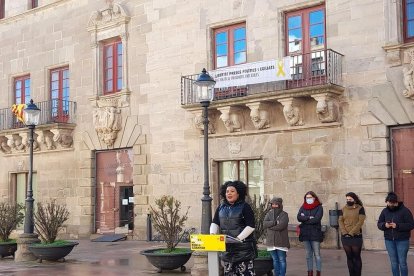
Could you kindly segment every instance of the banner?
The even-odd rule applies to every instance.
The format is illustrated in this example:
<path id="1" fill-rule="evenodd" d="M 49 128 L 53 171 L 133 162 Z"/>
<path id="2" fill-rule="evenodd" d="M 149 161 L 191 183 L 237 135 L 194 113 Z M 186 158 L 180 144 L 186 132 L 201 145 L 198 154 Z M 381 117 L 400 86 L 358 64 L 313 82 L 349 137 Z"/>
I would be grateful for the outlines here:
<path id="1" fill-rule="evenodd" d="M 26 106 L 26 104 L 13 104 L 11 108 L 12 113 L 17 117 L 17 119 L 23 123 L 24 123 L 24 115 L 23 110 Z"/>
<path id="2" fill-rule="evenodd" d="M 285 57 L 281 60 L 275 60 L 263 61 L 238 65 L 207 72 L 216 82 L 215 88 L 222 88 L 247 85 L 286 80 L 291 80 L 290 69 L 290 57 Z"/>

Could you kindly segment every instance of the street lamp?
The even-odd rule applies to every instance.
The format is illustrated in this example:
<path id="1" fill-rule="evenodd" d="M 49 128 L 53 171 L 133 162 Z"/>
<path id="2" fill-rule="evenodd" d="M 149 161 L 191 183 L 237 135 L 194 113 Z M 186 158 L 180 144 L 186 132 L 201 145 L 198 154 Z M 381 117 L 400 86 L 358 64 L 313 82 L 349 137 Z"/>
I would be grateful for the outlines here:
<path id="1" fill-rule="evenodd" d="M 39 124 L 40 113 L 40 109 L 34 104 L 32 98 L 29 104 L 24 108 L 23 113 L 23 118 L 25 125 L 29 127 L 30 132 L 29 143 L 30 147 L 29 158 L 29 179 L 27 187 L 26 210 L 24 225 L 24 234 L 33 234 L 34 230 L 33 209 L 34 202 L 32 185 L 33 183 L 33 152 L 34 132 L 35 126 Z"/>
<path id="2" fill-rule="evenodd" d="M 214 87 L 216 82 L 207 72 L 205 68 L 203 68 L 202 72 L 194 83 L 197 87 L 197 92 L 196 96 L 198 101 L 204 109 L 203 114 L 203 121 L 204 129 L 203 127 L 204 141 L 204 179 L 202 203 L 202 210 L 201 233 L 204 234 L 209 234 L 209 229 L 212 219 L 211 203 L 212 199 L 210 196 L 209 175 L 208 160 L 208 122 L 209 124 L 208 115 L 208 107 L 213 99 L 214 97 Z"/>

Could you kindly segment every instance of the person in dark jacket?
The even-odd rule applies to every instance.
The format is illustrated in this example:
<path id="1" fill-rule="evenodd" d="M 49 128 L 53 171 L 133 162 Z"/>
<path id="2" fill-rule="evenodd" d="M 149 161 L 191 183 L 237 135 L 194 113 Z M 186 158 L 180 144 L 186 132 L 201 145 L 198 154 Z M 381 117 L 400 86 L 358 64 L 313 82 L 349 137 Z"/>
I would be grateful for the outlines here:
<path id="1" fill-rule="evenodd" d="M 306 255 L 308 276 L 313 276 L 313 258 L 315 257 L 317 276 L 321 276 L 321 264 L 322 264 L 320 252 L 320 244 L 323 240 L 323 236 L 321 222 L 323 215 L 323 208 L 321 203 L 317 195 L 312 191 L 310 191 L 305 194 L 304 198 L 304 202 L 300 208 L 297 215 L 297 219 L 301 224 L 299 225 L 300 229 L 299 239 L 304 245 L 306 251 Z"/>
<path id="2" fill-rule="evenodd" d="M 220 232 L 223 234 L 231 236 L 239 240 L 241 242 L 231 243 L 226 243 L 226 251 L 219 256 L 224 263 L 224 275 L 229 276 L 244 275 L 248 276 L 255 275 L 253 261 L 257 255 L 256 244 L 254 237 L 255 223 L 255 219 L 253 211 L 250 205 L 245 201 L 247 187 L 242 181 L 226 181 L 221 187 L 221 192 L 222 202 L 216 210 L 210 229 L 210 234 L 216 234 Z"/>
<path id="3" fill-rule="evenodd" d="M 387 207 L 383 209 L 379 217 L 377 225 L 380 230 L 384 231 L 385 244 L 389 257 L 393 276 L 408 276 L 407 256 L 409 248 L 409 241 L 411 232 L 414 228 L 414 221 L 413 216 L 409 209 L 405 207 L 403 203 L 398 200 L 398 197 L 394 192 L 389 192 L 385 200 Z"/>
<path id="4" fill-rule="evenodd" d="M 286 274 L 287 263 L 286 262 L 286 254 L 290 246 L 288 234 L 288 224 L 289 220 L 288 215 L 283 209 L 283 202 L 282 198 L 274 197 L 270 202 L 272 208 L 266 215 L 263 222 L 263 227 L 266 231 L 266 243 L 267 249 L 270 253 L 272 257 L 273 261 L 274 271 L 274 275 L 279 276 L 285 276 Z"/>

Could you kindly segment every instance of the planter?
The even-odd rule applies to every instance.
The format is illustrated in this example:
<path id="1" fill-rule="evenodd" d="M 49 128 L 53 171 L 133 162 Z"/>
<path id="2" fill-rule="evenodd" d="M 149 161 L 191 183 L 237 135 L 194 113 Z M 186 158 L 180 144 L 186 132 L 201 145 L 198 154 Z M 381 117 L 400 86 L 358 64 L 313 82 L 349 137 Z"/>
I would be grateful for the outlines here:
<path id="1" fill-rule="evenodd" d="M 156 251 L 160 250 L 160 248 L 156 249 L 142 250 L 140 254 L 144 255 L 150 263 L 154 266 L 158 268 L 158 272 L 160 273 L 164 270 L 173 270 L 179 268 L 183 271 L 187 270 L 184 265 L 190 258 L 192 253 L 190 249 L 188 249 L 188 252 L 178 253 L 170 253 L 172 254 L 164 253 L 157 253 Z"/>
<path id="2" fill-rule="evenodd" d="M 14 242 L 8 242 L 0 243 L 0 257 L 3 258 L 9 256 L 14 256 L 15 252 L 17 249 L 17 244 L 14 240 Z"/>
<path id="3" fill-rule="evenodd" d="M 79 244 L 78 242 L 67 242 L 67 244 L 59 245 L 41 245 L 37 244 L 35 245 L 31 245 L 28 247 L 30 252 L 39 259 L 39 262 L 42 262 L 44 260 L 52 261 L 56 261 L 62 259 L 64 262 L 64 257 L 68 255 L 72 250 L 75 246 Z"/>
<path id="4" fill-rule="evenodd" d="M 272 257 L 257 257 L 254 261 L 254 271 L 255 269 L 256 276 L 260 276 L 265 275 L 272 276 L 273 274 L 272 269 L 273 271 L 273 261 Z"/>

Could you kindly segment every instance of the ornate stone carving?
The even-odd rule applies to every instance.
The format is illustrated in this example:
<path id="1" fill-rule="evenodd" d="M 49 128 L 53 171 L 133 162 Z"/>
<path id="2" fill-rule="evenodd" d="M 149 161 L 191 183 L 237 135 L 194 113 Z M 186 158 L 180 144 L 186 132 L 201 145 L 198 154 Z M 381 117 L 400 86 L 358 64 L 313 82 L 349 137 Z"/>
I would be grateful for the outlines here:
<path id="1" fill-rule="evenodd" d="M 106 144 L 108 148 L 113 148 L 113 145 L 117 137 L 118 132 L 120 131 L 121 127 L 122 118 L 120 109 L 116 107 L 112 106 L 103 106 L 95 109 L 93 113 L 93 122 L 98 136 L 100 140 Z"/>
<path id="2" fill-rule="evenodd" d="M 11 149 L 12 152 L 25 152 L 26 148 L 26 146 L 22 138 L 19 134 L 13 134 L 11 135 L 6 135 L 7 139 L 7 144 Z"/>
<path id="3" fill-rule="evenodd" d="M 239 154 L 241 151 L 241 143 L 239 142 L 229 142 L 228 145 L 228 149 L 231 154 Z"/>
<path id="4" fill-rule="evenodd" d="M 63 148 L 68 148 L 72 147 L 73 141 L 72 129 L 52 129 L 51 131 L 53 134 L 53 142 L 59 145 Z"/>
<path id="5" fill-rule="evenodd" d="M 230 107 L 232 106 L 228 107 L 219 108 L 217 109 L 221 112 L 220 119 L 223 121 L 224 125 L 228 132 L 240 132 L 242 128 L 242 115 L 240 110 L 236 107 Z"/>
<path id="6" fill-rule="evenodd" d="M 22 143 L 25 147 L 25 151 L 29 150 L 30 146 L 29 144 L 30 134 L 29 132 L 23 132 L 25 133 L 20 133 L 20 135 L 22 138 Z M 40 150 L 40 146 L 38 142 L 37 141 L 37 134 L 35 133 L 33 133 L 33 140 L 34 138 L 33 145 L 33 151 L 38 151 Z"/>
<path id="7" fill-rule="evenodd" d="M 10 154 L 12 152 L 10 147 L 7 144 L 7 140 L 8 140 L 5 136 L 1 136 L 0 139 L 0 151 L 6 154 Z"/>
<path id="8" fill-rule="evenodd" d="M 53 138 L 54 134 L 49 130 L 43 130 L 38 132 L 37 133 L 37 141 L 41 144 L 42 144 L 46 145 L 46 149 L 48 150 L 52 150 L 56 149 L 56 147 L 53 141 Z"/>
<path id="9" fill-rule="evenodd" d="M 108 24 L 110 22 L 120 20 L 124 20 L 128 21 L 129 19 L 123 7 L 119 4 L 112 1 L 107 1 L 107 8 L 101 10 L 95 11 L 91 14 L 88 24 L 89 28 L 93 26 L 102 25 Z"/>
<path id="10" fill-rule="evenodd" d="M 278 99 L 277 101 L 281 103 L 283 106 L 283 112 L 287 123 L 291 126 L 300 126 L 304 124 L 303 121 L 303 104 L 299 99 L 293 98 L 288 98 L 284 99 Z"/>
<path id="11" fill-rule="evenodd" d="M 412 49 L 407 52 L 407 54 L 409 58 L 409 65 L 403 67 L 403 82 L 405 89 L 404 91 L 403 89 L 403 95 L 408 98 L 413 99 L 414 99 L 414 49 Z"/>
<path id="12" fill-rule="evenodd" d="M 200 130 L 201 134 L 203 134 L 204 128 L 204 122 L 203 124 L 204 118 L 203 113 L 202 111 L 198 111 L 193 113 L 195 114 L 194 118 L 194 122 L 195 128 Z M 214 115 L 209 113 L 208 120 L 209 120 L 208 127 L 208 132 L 209 134 L 213 134 L 216 133 L 216 130 L 214 125 L 215 117 Z"/>
<path id="13" fill-rule="evenodd" d="M 269 112 L 266 104 L 262 103 L 258 102 L 260 103 L 256 103 L 246 104 L 246 106 L 250 108 L 250 117 L 255 128 L 259 130 L 260 129 L 265 129 L 270 127 L 269 118 Z"/>
<path id="14" fill-rule="evenodd" d="M 338 120 L 339 112 L 339 107 L 336 99 L 333 97 L 327 94 L 322 94 L 320 95 L 310 95 L 317 101 L 316 112 L 319 120 L 323 123 L 334 122 Z"/>

